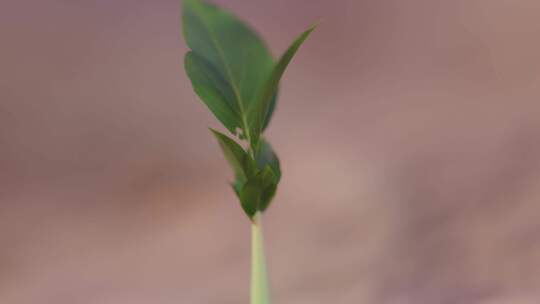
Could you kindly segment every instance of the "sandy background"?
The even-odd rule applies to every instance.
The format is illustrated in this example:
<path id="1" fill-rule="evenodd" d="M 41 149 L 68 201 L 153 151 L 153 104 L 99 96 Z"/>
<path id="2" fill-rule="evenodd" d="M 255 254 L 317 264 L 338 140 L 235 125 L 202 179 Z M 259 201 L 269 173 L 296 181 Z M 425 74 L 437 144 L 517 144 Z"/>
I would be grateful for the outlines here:
<path id="1" fill-rule="evenodd" d="M 295 36 L 312 23 L 322 21 L 319 28 L 301 50 L 284 78 L 280 102 L 268 135 L 281 157 L 284 175 L 278 195 L 264 219 L 274 303 L 483 304 L 540 303 L 540 2 L 535 0 L 448 1 L 352 0 L 328 1 L 304 0 L 218 0 L 263 32 L 275 55 L 281 53 Z M 97 304 L 248 303 L 249 257 L 249 225 L 226 182 L 232 178 L 230 172 L 206 126 L 218 126 L 192 92 L 181 62 L 186 49 L 180 35 L 180 1 L 75 0 L 3 1 L 0 18 L 0 304 Z"/>

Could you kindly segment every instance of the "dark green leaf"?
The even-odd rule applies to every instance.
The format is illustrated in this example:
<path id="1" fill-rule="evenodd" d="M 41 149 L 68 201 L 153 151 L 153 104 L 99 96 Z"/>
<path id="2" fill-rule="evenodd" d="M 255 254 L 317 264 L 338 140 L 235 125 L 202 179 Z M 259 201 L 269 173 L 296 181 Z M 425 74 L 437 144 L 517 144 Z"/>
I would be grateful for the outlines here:
<path id="1" fill-rule="evenodd" d="M 183 24 L 184 36 L 188 45 L 194 53 L 203 58 L 212 65 L 221 78 L 225 79 L 232 89 L 234 102 L 237 106 L 241 118 L 246 128 L 249 120 L 248 111 L 254 104 L 265 81 L 271 73 L 274 62 L 268 50 L 263 42 L 253 30 L 233 15 L 211 4 L 198 0 L 184 0 L 183 11 Z"/>
<path id="2" fill-rule="evenodd" d="M 251 219 L 257 211 L 264 211 L 269 205 L 276 191 L 280 175 L 279 162 L 271 147 L 265 140 L 261 140 L 261 145 L 258 155 L 257 162 L 237 143 L 233 140 L 225 135 L 215 130 L 210 129 L 218 141 L 223 151 L 226 158 L 235 172 L 235 182 L 231 185 L 241 203 L 242 208 Z"/>
<path id="3" fill-rule="evenodd" d="M 188 52 L 185 57 L 185 70 L 193 85 L 193 89 L 215 116 L 231 133 L 236 134 L 236 129 L 242 127 L 242 123 L 237 106 L 234 100 L 234 94 L 230 86 L 215 69 L 215 68 L 204 59 L 192 52 Z"/>
<path id="4" fill-rule="evenodd" d="M 261 184 L 261 190 L 259 202 L 258 210 L 263 211 L 267 209 L 271 202 L 277 189 L 277 178 L 274 173 L 273 168 L 272 170 L 268 164 L 260 174 Z"/>
<path id="5" fill-rule="evenodd" d="M 261 138 L 260 143 L 259 149 L 257 152 L 256 159 L 258 167 L 261 171 L 266 165 L 270 166 L 276 178 L 276 183 L 280 181 L 281 175 L 280 163 L 276 154 L 273 150 L 271 146 L 265 139 Z"/>
<path id="6" fill-rule="evenodd" d="M 242 208 L 251 219 L 255 213 L 259 210 L 258 206 L 260 205 L 261 189 L 260 180 L 257 176 L 247 181 L 241 188 L 242 189 L 237 190 L 237 194 L 241 203 Z"/>
<path id="7" fill-rule="evenodd" d="M 275 102 L 274 97 L 277 91 L 280 80 L 284 73 L 288 65 L 302 44 L 316 27 L 312 27 L 300 35 L 291 45 L 281 57 L 278 62 L 274 67 L 269 77 L 265 83 L 258 98 L 256 106 L 250 109 L 255 112 L 248 116 L 253 119 L 249 123 L 252 129 L 252 143 L 258 143 L 258 136 L 269 122 L 271 112 L 275 106 Z"/>
<path id="8" fill-rule="evenodd" d="M 223 152 L 226 158 L 233 169 L 235 173 L 236 184 L 241 184 L 256 174 L 257 169 L 256 169 L 254 161 L 248 153 L 238 144 L 236 142 L 225 135 L 215 130 L 210 129 L 218 141 Z"/>
<path id="9" fill-rule="evenodd" d="M 268 165 L 256 175 L 251 177 L 244 183 L 237 183 L 232 186 L 241 203 L 243 209 L 250 218 L 258 211 L 264 211 L 269 205 L 276 191 L 277 187 L 276 177 L 273 170 Z"/>

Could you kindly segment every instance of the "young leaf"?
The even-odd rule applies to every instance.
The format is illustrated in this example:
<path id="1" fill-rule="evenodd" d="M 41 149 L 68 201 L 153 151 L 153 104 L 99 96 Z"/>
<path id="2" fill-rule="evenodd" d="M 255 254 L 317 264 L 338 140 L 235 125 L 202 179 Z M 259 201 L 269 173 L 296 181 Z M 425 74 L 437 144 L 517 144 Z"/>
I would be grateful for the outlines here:
<path id="1" fill-rule="evenodd" d="M 255 106 L 251 109 L 254 113 L 248 116 L 254 120 L 248 122 L 253 129 L 252 132 L 252 144 L 258 142 L 258 137 L 264 128 L 268 123 L 270 119 L 269 115 L 271 108 L 273 111 L 274 105 L 271 103 L 275 103 L 274 97 L 278 88 L 279 82 L 285 71 L 288 65 L 302 44 L 316 27 L 314 26 L 301 34 L 291 45 L 281 57 L 278 62 L 274 67 L 269 77 L 266 81 L 261 91 L 261 95 L 259 97 Z"/>
<path id="2" fill-rule="evenodd" d="M 248 217 L 252 218 L 259 209 L 261 193 L 261 183 L 259 178 L 255 177 L 247 181 L 243 186 L 237 193 L 242 207 L 244 211 L 248 216 Z"/>
<path id="3" fill-rule="evenodd" d="M 273 150 L 271 146 L 267 141 L 262 138 L 260 141 L 260 145 L 259 150 L 256 156 L 256 161 L 259 169 L 263 169 L 268 165 L 272 170 L 276 179 L 274 183 L 278 183 L 281 177 L 281 173 L 280 164 L 279 160 L 276 154 Z"/>
<path id="4" fill-rule="evenodd" d="M 233 169 L 235 174 L 236 183 L 240 185 L 247 180 L 252 176 L 256 174 L 256 170 L 255 166 L 254 161 L 249 154 L 245 152 L 243 148 L 233 140 L 221 133 L 215 130 L 210 129 L 218 141 L 221 148 L 226 158 Z"/>
<path id="5" fill-rule="evenodd" d="M 239 115 L 239 111 L 234 98 L 234 94 L 230 86 L 215 69 L 214 67 L 201 57 L 192 52 L 188 52 L 185 56 L 185 70 L 192 83 L 193 89 L 215 116 L 231 133 L 235 134 L 237 128 L 242 128 L 242 121 Z"/>
<path id="6" fill-rule="evenodd" d="M 251 219 L 257 211 L 264 211 L 269 205 L 276 191 L 279 180 L 281 174 L 277 157 L 268 143 L 262 139 L 260 150 L 258 154 L 257 163 L 251 157 L 239 144 L 225 135 L 215 130 L 211 129 L 222 149 L 226 158 L 235 172 L 235 181 L 232 186 L 241 203 L 242 208 Z"/>
<path id="7" fill-rule="evenodd" d="M 277 189 L 277 181 L 278 179 L 274 173 L 273 168 L 272 170 L 268 164 L 260 174 L 261 184 L 261 190 L 258 209 L 260 212 L 265 211 L 270 204 L 274 196 Z"/>
<path id="8" fill-rule="evenodd" d="M 247 181 L 243 184 L 237 183 L 232 186 L 241 202 L 241 204 L 243 209 L 250 218 L 258 211 L 264 211 L 269 205 L 277 189 L 277 178 L 274 173 L 273 168 L 272 170 L 268 164 L 254 176 L 249 177 Z"/>
<path id="9" fill-rule="evenodd" d="M 248 110 L 255 101 L 259 92 L 272 69 L 274 61 L 270 53 L 263 42 L 253 30 L 231 14 L 211 4 L 198 0 L 184 0 L 183 11 L 183 26 L 184 36 L 188 45 L 194 53 L 208 61 L 219 75 L 228 82 L 233 91 L 234 99 L 245 129 L 248 129 Z M 247 133 L 251 130 L 243 130 Z"/>

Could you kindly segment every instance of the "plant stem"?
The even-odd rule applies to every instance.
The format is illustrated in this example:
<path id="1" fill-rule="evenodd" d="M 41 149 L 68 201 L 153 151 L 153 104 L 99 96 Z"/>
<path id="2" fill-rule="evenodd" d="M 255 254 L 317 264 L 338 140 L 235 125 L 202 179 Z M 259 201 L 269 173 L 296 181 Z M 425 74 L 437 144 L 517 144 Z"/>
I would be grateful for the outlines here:
<path id="1" fill-rule="evenodd" d="M 261 213 L 257 212 L 253 217 L 252 228 L 252 233 L 251 280 L 251 304 L 270 304 L 270 300 L 269 293 L 265 258 L 263 242 L 263 236 L 261 218 Z"/>

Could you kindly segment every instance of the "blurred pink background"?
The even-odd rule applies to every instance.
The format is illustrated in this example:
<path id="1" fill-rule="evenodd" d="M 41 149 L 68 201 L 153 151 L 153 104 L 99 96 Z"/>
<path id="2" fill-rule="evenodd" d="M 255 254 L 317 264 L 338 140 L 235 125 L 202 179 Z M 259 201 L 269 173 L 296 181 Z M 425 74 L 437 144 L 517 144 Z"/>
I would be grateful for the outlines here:
<path id="1" fill-rule="evenodd" d="M 281 157 L 284 177 L 276 198 L 264 219 L 274 303 L 360 303 L 397 304 L 420 303 L 463 304 L 539 303 L 540 295 L 540 1 L 468 0 L 445 1 L 353 0 L 327 1 L 303 0 L 224 0 L 216 1 L 251 23 L 266 38 L 274 54 L 280 54 L 297 34 L 319 20 L 319 28 L 299 52 L 281 85 L 281 97 L 268 136 Z M 249 261 L 249 224 L 227 184 L 232 175 L 206 126 L 219 126 L 192 91 L 181 64 L 187 49 L 180 34 L 180 1 L 74 0 L 24 1 L 6 0 L 0 14 L 0 304 L 248 303 Z"/>

